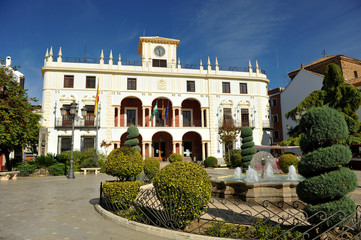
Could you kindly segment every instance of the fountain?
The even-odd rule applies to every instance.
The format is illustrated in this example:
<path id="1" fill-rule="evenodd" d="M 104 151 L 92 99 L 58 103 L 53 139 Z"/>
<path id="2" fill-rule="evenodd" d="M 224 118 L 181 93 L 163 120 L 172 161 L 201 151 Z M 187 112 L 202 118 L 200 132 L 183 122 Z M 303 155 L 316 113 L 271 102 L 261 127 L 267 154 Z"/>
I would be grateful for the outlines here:
<path id="1" fill-rule="evenodd" d="M 298 199 L 296 188 L 298 182 L 303 180 L 303 177 L 299 177 L 294 166 L 290 166 L 288 175 L 277 174 L 281 172 L 278 168 L 274 158 L 269 152 L 262 151 L 255 154 L 246 173 L 242 175 L 240 168 L 235 168 L 235 176 L 220 177 L 215 180 L 212 180 L 213 192 L 222 197 L 239 197 L 246 201 L 252 200 L 259 201 L 267 200 L 276 202 L 279 201 L 292 202 Z"/>

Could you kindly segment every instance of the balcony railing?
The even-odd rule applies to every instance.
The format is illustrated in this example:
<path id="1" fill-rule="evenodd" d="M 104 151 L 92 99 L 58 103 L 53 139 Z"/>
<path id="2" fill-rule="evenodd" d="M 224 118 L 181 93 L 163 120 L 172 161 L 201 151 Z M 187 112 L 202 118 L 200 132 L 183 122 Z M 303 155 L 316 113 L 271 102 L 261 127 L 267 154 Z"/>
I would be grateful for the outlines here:
<path id="1" fill-rule="evenodd" d="M 237 128 L 241 128 L 247 126 L 251 128 L 254 128 L 255 126 L 255 122 L 253 120 L 244 122 L 240 121 L 242 120 L 227 119 L 223 119 L 218 122 L 218 126 L 221 127 L 225 125 L 226 126 L 230 126 L 228 127 L 235 126 Z"/>
<path id="2" fill-rule="evenodd" d="M 95 125 L 94 116 L 86 116 L 85 118 L 77 120 L 74 121 L 74 127 L 77 128 L 93 128 L 97 127 Z M 66 116 L 58 118 L 57 118 L 55 122 L 55 127 L 60 128 L 71 128 L 72 126 L 72 121 L 70 117 Z"/>
<path id="3" fill-rule="evenodd" d="M 82 57 L 63 57 L 62 60 L 64 62 L 86 63 L 92 63 L 99 64 L 100 62 L 100 58 Z M 247 72 L 248 73 L 249 69 L 248 67 L 228 66 L 224 66 L 220 65 L 218 70 L 225 71 Z M 121 61 L 122 65 L 133 66 L 142 66 L 142 65 L 141 61 L 133 60 L 123 60 Z M 200 64 L 194 64 L 184 63 L 180 65 L 183 67 L 181 68 L 190 69 L 200 69 Z M 113 64 L 116 65 L 118 64 L 118 59 L 114 58 L 116 59 L 113 59 Z M 109 63 L 109 59 L 104 58 L 104 64 L 108 64 Z M 215 70 L 216 69 L 216 65 L 212 65 L 210 69 Z M 260 73 L 265 74 L 265 70 L 261 69 L 259 69 Z M 257 69 L 253 67 L 252 69 L 254 73 Z M 172 64 L 168 64 L 167 67 L 170 68 Z M 207 68 L 207 64 L 202 67 Z"/>

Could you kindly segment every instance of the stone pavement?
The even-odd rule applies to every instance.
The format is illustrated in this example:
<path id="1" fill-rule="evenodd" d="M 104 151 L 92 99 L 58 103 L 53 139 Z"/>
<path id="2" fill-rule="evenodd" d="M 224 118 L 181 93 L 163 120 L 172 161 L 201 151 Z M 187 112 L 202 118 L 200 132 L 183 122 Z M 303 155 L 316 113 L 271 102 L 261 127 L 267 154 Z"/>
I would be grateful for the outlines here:
<path id="1" fill-rule="evenodd" d="M 16 180 L 0 181 L 0 240 L 23 240 L 27 239 L 31 240 L 86 239 L 109 240 L 113 239 L 122 240 L 144 239 L 151 240 L 161 240 L 165 238 L 155 236 L 130 230 L 107 220 L 95 211 L 94 207 L 99 201 L 99 183 L 106 180 L 113 180 L 114 178 L 105 174 L 89 174 L 85 175 L 79 174 L 75 174 L 76 179 L 68 179 L 64 176 L 54 177 L 20 177 Z"/>

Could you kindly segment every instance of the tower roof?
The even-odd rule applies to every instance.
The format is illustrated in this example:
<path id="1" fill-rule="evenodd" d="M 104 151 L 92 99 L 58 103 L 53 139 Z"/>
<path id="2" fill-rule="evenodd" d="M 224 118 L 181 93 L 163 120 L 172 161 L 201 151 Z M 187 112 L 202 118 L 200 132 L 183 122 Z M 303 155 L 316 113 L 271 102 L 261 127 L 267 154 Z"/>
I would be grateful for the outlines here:
<path id="1" fill-rule="evenodd" d="M 138 53 L 141 54 L 142 52 L 142 42 L 162 43 L 165 44 L 175 44 L 177 47 L 180 41 L 181 40 L 167 38 L 156 36 L 152 36 L 154 37 L 140 37 L 139 40 L 138 49 Z"/>

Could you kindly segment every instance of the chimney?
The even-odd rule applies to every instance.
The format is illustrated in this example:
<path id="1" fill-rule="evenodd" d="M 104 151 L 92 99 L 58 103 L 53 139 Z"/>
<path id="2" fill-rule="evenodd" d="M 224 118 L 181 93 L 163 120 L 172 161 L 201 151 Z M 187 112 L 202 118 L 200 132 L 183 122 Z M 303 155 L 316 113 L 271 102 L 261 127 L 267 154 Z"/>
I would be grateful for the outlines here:
<path id="1" fill-rule="evenodd" d="M 11 62 L 12 60 L 10 56 L 7 56 L 6 59 L 6 67 L 11 67 Z"/>

